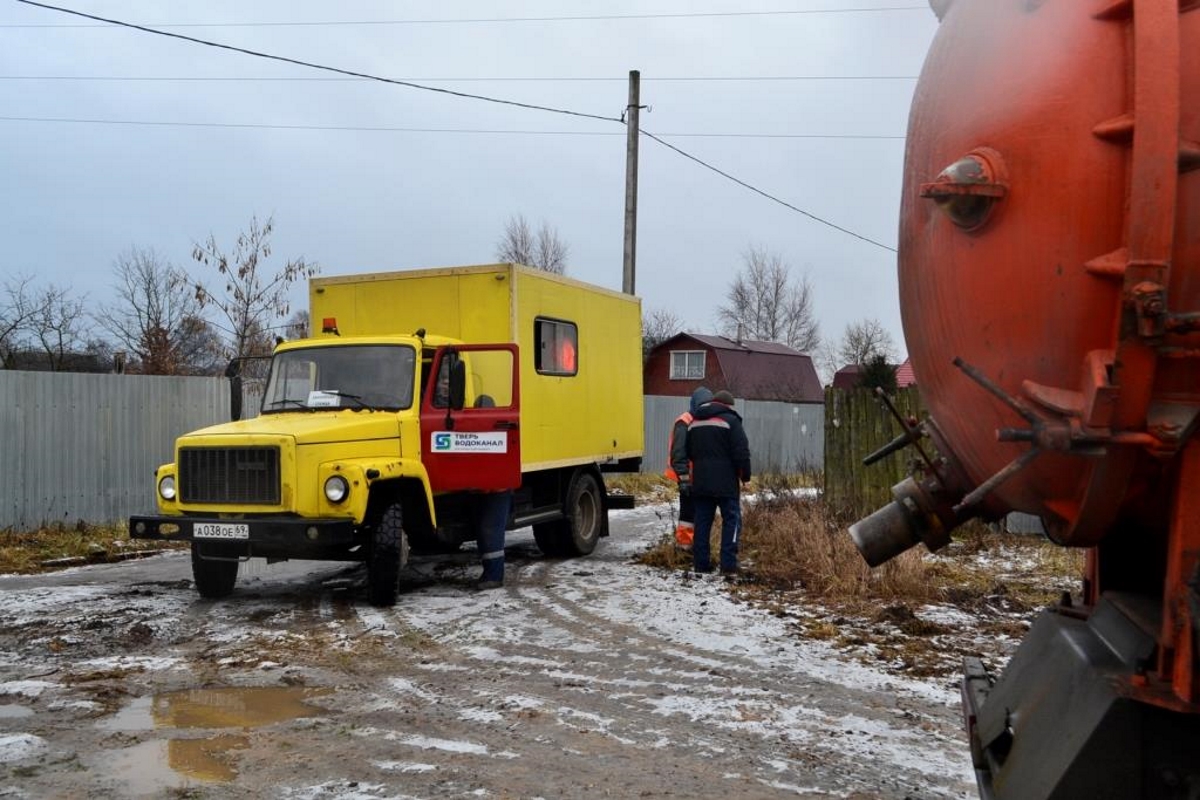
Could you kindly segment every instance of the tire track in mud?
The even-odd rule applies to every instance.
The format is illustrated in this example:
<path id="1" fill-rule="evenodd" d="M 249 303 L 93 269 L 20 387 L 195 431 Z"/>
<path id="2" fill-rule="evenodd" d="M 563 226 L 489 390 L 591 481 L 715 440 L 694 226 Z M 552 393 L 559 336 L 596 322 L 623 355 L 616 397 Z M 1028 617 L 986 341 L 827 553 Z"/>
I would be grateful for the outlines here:
<path id="1" fill-rule="evenodd" d="M 765 616 L 760 612 L 734 614 L 718 585 L 683 586 L 628 561 L 643 531 L 623 531 L 587 560 L 559 561 L 543 558 L 530 540 L 513 537 L 507 549 L 508 582 L 502 591 L 477 593 L 466 588 L 478 565 L 472 551 L 412 565 L 394 609 L 367 606 L 361 569 L 248 574 L 228 600 L 203 601 L 180 575 L 188 565 L 175 558 L 172 581 L 108 582 L 78 589 L 79 610 L 49 596 L 29 602 L 28 626 L 0 629 L 0 649 L 12 641 L 28 642 L 38 622 L 68 621 L 65 629 L 83 635 L 89 615 L 111 609 L 119 630 L 144 621 L 154 634 L 131 649 L 107 632 L 89 645 L 88 653 L 145 655 L 178 662 L 107 681 L 134 698 L 191 687 L 292 685 L 329 689 L 313 702 L 326 711 L 310 721 L 248 732 L 250 745 L 233 756 L 243 783 L 204 796 L 311 796 L 320 786 L 344 787 L 345 796 L 461 797 L 485 792 L 497 797 L 669 796 L 939 798 L 967 795 L 943 764 L 937 780 L 924 780 L 921 766 L 896 768 L 899 746 L 965 755 L 964 747 L 943 745 L 944 714 L 904 722 L 889 706 L 891 693 L 841 684 L 788 660 L 803 649 L 777 636 L 779 626 L 748 631 L 758 645 L 740 652 L 712 626 L 692 620 L 703 600 L 735 626 Z M 89 758 L 133 743 L 80 727 L 78 712 L 50 711 L 38 733 Z M 87 786 L 87 778 L 65 769 L 39 786 Z"/>
<path id="2" fill-rule="evenodd" d="M 876 770 L 846 759 L 847 748 L 868 754 L 878 736 L 856 726 L 893 726 L 898 716 L 884 697 L 791 672 L 782 678 L 770 678 L 761 661 L 674 641 L 585 607 L 600 594 L 596 574 L 608 568 L 603 560 L 590 569 L 582 563 L 522 557 L 519 551 L 509 555 L 509 577 L 501 602 L 490 602 L 475 595 L 444 597 L 449 609 L 445 627 L 424 630 L 438 643 L 440 658 L 473 671 L 485 670 L 498 687 L 495 693 L 463 693 L 453 670 L 407 677 L 400 691 L 409 695 L 427 693 L 426 706 L 440 704 L 466 712 L 507 718 L 508 712 L 532 708 L 555 719 L 556 739 L 572 728 L 573 736 L 605 740 L 616 752 L 653 752 L 694 774 L 705 774 L 709 763 L 723 763 L 739 775 L 750 773 L 758 786 L 782 789 L 796 784 L 852 785 L 874 796 L 905 796 L 923 783 L 923 772 L 900 763 Z M 845 696 L 833 705 L 846 709 L 845 715 L 816 710 L 817 705 L 828 707 L 831 698 L 809 699 L 832 690 Z M 958 792 L 934 788 L 913 797 L 960 796 Z M 907 742 L 913 748 L 929 748 L 931 733 Z M 397 624 L 404 625 L 404 602 L 392 613 Z M 506 700 L 497 701 L 505 690 L 517 692 Z M 728 752 L 746 753 L 731 763 Z M 835 739 L 839 745 L 829 749 L 823 742 Z M 407 599 L 419 603 L 428 593 Z M 868 704 L 876 709 L 862 717 Z M 851 782 L 846 775 L 861 774 Z"/>
<path id="3" fill-rule="evenodd" d="M 869 750 L 872 736 L 858 729 L 859 724 L 893 726 L 898 719 L 890 698 L 881 699 L 877 692 L 855 689 L 791 669 L 779 678 L 770 665 L 717 648 L 707 649 L 623 622 L 616 622 L 595 610 L 593 601 L 606 595 L 593 580 L 582 586 L 562 573 L 579 567 L 565 562 L 546 570 L 537 576 L 538 591 L 527 593 L 526 599 L 540 606 L 547 619 L 569 626 L 577 635 L 610 642 L 615 652 L 623 652 L 622 675 L 640 674 L 640 680 L 677 694 L 662 701 L 643 695 L 637 703 L 653 707 L 657 713 L 688 718 L 703 736 L 712 736 L 715 729 L 753 732 L 757 722 L 766 723 L 767 731 L 757 731 L 764 739 L 779 736 L 778 750 L 763 759 L 773 771 L 788 763 L 785 753 L 789 751 L 805 756 L 804 779 L 823 772 L 832 777 L 865 772 L 862 762 L 845 763 L 846 739 L 862 738 L 862 750 Z M 921 785 L 923 774 L 909 767 L 910 757 L 893 758 L 892 769 L 861 781 L 862 789 L 879 790 L 882 786 Z M 685 603 L 729 602 L 709 580 L 668 590 Z M 908 745 L 915 750 L 930 747 L 930 734 L 908 737 Z M 684 666 L 648 667 L 659 652 Z M 613 562 L 602 558 L 590 577 L 595 578 Z M 833 737 L 842 737 L 836 749 L 825 748 L 822 743 Z M 810 699 L 819 694 L 820 702 Z"/>

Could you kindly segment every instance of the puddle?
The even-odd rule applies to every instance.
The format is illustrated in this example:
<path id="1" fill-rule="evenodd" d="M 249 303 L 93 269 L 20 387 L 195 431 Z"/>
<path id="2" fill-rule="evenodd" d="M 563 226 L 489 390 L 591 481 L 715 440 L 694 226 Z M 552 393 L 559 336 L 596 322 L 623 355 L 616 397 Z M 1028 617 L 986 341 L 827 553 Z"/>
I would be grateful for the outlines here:
<path id="1" fill-rule="evenodd" d="M 112 731 L 145 731 L 167 728 L 186 729 L 253 728 L 290 720 L 323 715 L 325 711 L 309 704 L 306 700 L 326 694 L 329 690 L 298 687 L 272 687 L 246 688 L 230 687 L 213 689 L 192 689 L 135 699 L 121 711 L 97 724 L 99 728 Z"/>
<path id="2" fill-rule="evenodd" d="M 249 737 L 238 735 L 219 735 L 210 738 L 162 740 L 150 741 L 107 754 L 105 758 L 105 769 L 124 783 L 123 791 L 130 796 L 158 796 L 167 790 L 188 788 L 197 785 L 232 781 L 238 774 L 229 757 L 232 751 L 247 748 Z"/>
<path id="3" fill-rule="evenodd" d="M 7 704 L 0 704 L 0 719 L 14 719 L 25 718 L 33 715 L 33 710 L 24 706 Z"/>
<path id="4" fill-rule="evenodd" d="M 297 687 L 229 688 L 185 690 L 137 699 L 112 717 L 101 722 L 96 727 L 111 731 L 188 731 L 222 729 L 244 730 L 324 714 L 325 710 L 310 705 L 306 700 L 326 694 L 329 690 Z M 105 763 L 106 770 L 127 783 L 128 789 L 137 794 L 189 786 L 194 782 L 228 782 L 237 777 L 232 752 L 249 746 L 248 735 L 225 733 L 203 738 L 175 738 L 147 742 L 112 753 Z"/>

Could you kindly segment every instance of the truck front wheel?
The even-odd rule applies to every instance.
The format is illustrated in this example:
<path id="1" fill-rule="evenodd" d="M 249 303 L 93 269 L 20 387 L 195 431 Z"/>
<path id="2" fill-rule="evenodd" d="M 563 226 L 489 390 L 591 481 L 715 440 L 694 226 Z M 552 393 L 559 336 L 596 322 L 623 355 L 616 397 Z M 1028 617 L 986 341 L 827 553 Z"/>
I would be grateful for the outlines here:
<path id="1" fill-rule="evenodd" d="M 535 540 L 545 555 L 553 557 L 570 557 L 587 555 L 594 551 L 603 528 L 605 510 L 600 486 L 594 475 L 589 472 L 579 472 L 573 477 L 564 507 L 565 518 L 558 521 L 533 525 Z"/>
<path id="2" fill-rule="evenodd" d="M 220 599 L 232 593 L 236 580 L 239 562 L 235 559 L 217 559 L 203 558 L 198 552 L 198 546 L 194 543 L 191 549 L 192 568 L 195 587 L 200 595 L 207 599 Z"/>
<path id="3" fill-rule="evenodd" d="M 408 562 L 408 543 L 403 528 L 402 506 L 396 503 L 389 506 L 372 527 L 367 560 L 368 584 L 368 599 L 371 605 L 379 607 L 389 607 L 395 604 L 398 591 L 399 570 Z"/>

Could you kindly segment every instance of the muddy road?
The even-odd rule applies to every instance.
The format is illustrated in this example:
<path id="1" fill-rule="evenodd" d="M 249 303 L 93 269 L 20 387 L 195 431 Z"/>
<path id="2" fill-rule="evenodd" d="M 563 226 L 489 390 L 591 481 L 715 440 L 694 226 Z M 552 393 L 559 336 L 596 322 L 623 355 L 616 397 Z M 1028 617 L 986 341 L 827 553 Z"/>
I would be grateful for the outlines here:
<path id="1" fill-rule="evenodd" d="M 304 562 L 247 565 L 231 599 L 201 601 L 191 587 L 189 558 L 184 552 L 42 576 L 0 577 L 0 798 L 166 797 L 399 798 L 725 797 L 962 798 L 975 796 L 955 692 L 945 680 L 922 682 L 891 676 L 844 659 L 827 645 L 798 636 L 794 619 L 737 602 L 719 580 L 690 580 L 638 566 L 631 558 L 666 531 L 660 506 L 612 514 L 612 534 L 589 559 L 545 560 L 529 536 L 510 536 L 506 588 L 477 594 L 469 586 L 478 571 L 473 551 L 416 561 L 405 573 L 405 589 L 395 609 L 367 606 L 362 571 L 347 565 Z"/>

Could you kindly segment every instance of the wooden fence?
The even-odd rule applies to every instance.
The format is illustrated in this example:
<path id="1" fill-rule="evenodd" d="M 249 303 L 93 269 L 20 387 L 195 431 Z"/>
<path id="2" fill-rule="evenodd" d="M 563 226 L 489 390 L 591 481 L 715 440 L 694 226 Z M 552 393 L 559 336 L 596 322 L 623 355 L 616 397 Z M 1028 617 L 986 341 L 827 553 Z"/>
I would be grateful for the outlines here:
<path id="1" fill-rule="evenodd" d="M 868 514 L 891 500 L 891 487 L 905 478 L 910 472 L 910 464 L 917 455 L 913 448 L 909 447 L 888 456 L 870 466 L 863 466 L 862 459 L 889 442 L 903 431 L 880 399 L 867 389 L 844 390 L 828 388 L 825 394 L 825 443 L 824 498 L 831 508 L 860 516 Z M 916 387 L 899 390 L 893 401 L 898 411 L 906 417 L 922 418 L 923 412 Z"/>

